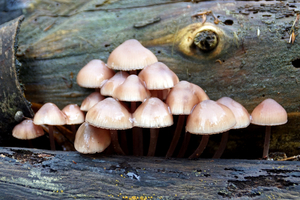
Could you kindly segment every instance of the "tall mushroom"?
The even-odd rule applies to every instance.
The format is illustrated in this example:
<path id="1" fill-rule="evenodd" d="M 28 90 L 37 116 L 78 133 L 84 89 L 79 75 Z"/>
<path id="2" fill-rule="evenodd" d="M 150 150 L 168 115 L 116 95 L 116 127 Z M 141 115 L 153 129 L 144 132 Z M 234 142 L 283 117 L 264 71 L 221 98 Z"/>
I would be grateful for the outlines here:
<path id="1" fill-rule="evenodd" d="M 228 107 L 233 113 L 235 117 L 237 123 L 236 124 L 232 129 L 237 129 L 246 128 L 250 123 L 250 115 L 246 109 L 239 103 L 232 99 L 228 97 L 223 97 L 216 101 Z M 229 131 L 225 131 L 222 135 L 222 137 L 219 148 L 218 148 L 213 157 L 214 158 L 220 158 L 225 150 L 228 139 Z"/>
<path id="2" fill-rule="evenodd" d="M 172 114 L 175 115 L 179 115 L 177 123 L 177 126 L 174 133 L 173 138 L 167 153 L 166 156 L 167 158 L 172 156 L 175 150 L 177 144 L 179 140 L 185 120 L 185 117 L 190 114 L 194 106 L 200 102 L 198 98 L 195 93 L 193 85 L 186 81 L 181 81 L 175 85 L 171 90 L 167 97 L 166 102 L 166 103 L 170 108 Z"/>
<path id="3" fill-rule="evenodd" d="M 51 150 L 55 150 L 55 143 L 53 133 L 53 125 L 65 125 L 66 123 L 66 116 L 55 104 L 51 103 L 46 103 L 38 110 L 34 117 L 33 122 L 34 124 L 39 125 L 48 125 L 49 127 L 49 134 Z"/>
<path id="4" fill-rule="evenodd" d="M 224 132 L 228 130 L 233 127 L 236 123 L 235 117 L 231 110 L 227 107 L 221 104 L 211 100 L 204 100 L 195 107 L 192 112 L 188 117 L 186 127 L 186 131 L 187 131 L 193 134 L 202 135 L 201 141 L 198 147 L 195 151 L 189 158 L 190 159 L 198 158 L 202 153 L 206 147 L 207 143 L 208 143 L 209 135 Z"/>
<path id="5" fill-rule="evenodd" d="M 140 70 L 147 66 L 152 64 L 158 61 L 155 55 L 151 51 L 146 48 L 138 41 L 134 39 L 131 39 L 124 42 L 116 48 L 113 51 L 109 56 L 107 63 L 108 67 L 114 70 L 128 71 L 132 74 L 137 74 L 137 70 Z M 143 152 L 143 137 L 142 133 L 140 129 L 135 126 L 132 131 L 133 133 L 133 147 L 134 145 L 133 154 L 136 155 L 141 155 L 141 152 Z M 132 103 L 131 106 L 132 106 L 131 111 L 135 110 L 136 106 L 136 103 Z"/>
<path id="6" fill-rule="evenodd" d="M 259 105 L 255 107 L 251 114 L 251 123 L 256 125 L 265 126 L 266 126 L 265 137 L 263 152 L 263 158 L 268 158 L 270 140 L 271 130 L 271 126 L 283 125 L 283 124 L 287 123 L 287 113 L 285 109 L 273 99 L 267 99 L 263 101 L 262 101 Z"/>

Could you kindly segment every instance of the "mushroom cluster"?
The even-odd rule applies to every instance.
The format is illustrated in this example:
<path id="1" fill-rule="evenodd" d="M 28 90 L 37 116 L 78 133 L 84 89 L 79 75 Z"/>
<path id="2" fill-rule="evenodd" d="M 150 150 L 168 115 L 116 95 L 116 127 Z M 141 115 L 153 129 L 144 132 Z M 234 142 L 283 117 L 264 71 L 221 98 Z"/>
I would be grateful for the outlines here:
<path id="1" fill-rule="evenodd" d="M 150 135 L 147 156 L 154 156 L 156 149 L 160 128 L 173 125 L 173 115 L 178 115 L 178 120 L 170 146 L 165 157 L 172 157 L 178 145 L 181 134 L 185 134 L 178 157 L 184 156 L 189 143 L 190 134 L 202 135 L 200 145 L 189 158 L 193 159 L 199 157 L 205 149 L 210 135 L 214 134 L 223 133 L 220 145 L 213 158 L 220 158 L 226 147 L 229 129 L 246 128 L 250 123 L 267 126 L 263 157 L 267 157 L 270 139 L 270 126 L 283 124 L 287 122 L 287 115 L 285 110 L 272 99 L 267 99 L 254 109 L 251 116 L 243 106 L 229 97 L 224 97 L 216 101 L 210 100 L 204 90 L 197 85 L 184 81 L 179 81 L 177 76 L 166 64 L 159 62 L 155 55 L 136 40 L 132 39 L 124 42 L 111 53 L 106 64 L 102 61 L 95 59 L 86 64 L 78 73 L 77 82 L 80 87 L 95 88 L 95 91 L 85 98 L 80 107 L 74 104 L 70 104 L 61 110 L 52 103 L 47 103 L 40 108 L 33 119 L 27 119 L 15 127 L 13 131 L 14 136 L 21 139 L 31 139 L 44 134 L 42 126 L 48 125 L 51 149 L 55 149 L 52 126 L 63 125 L 70 125 L 75 136 L 74 146 L 77 151 L 84 154 L 102 152 L 111 145 L 116 153 L 122 155 L 128 154 L 126 130 L 131 130 L 132 136 L 132 147 L 133 155 L 139 156 L 144 155 L 144 129 L 149 129 Z M 76 124 L 81 124 L 77 131 Z M 185 123 L 185 131 L 182 130 Z M 118 137 L 122 138 L 120 143 Z"/>

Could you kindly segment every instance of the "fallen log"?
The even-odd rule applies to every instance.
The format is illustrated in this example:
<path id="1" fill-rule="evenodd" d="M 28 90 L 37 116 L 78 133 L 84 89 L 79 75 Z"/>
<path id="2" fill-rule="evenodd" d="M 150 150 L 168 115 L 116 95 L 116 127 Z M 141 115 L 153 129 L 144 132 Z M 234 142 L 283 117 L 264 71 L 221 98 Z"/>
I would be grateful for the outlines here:
<path id="1" fill-rule="evenodd" d="M 108 199 L 223 199 L 233 198 L 254 199 L 297 199 L 300 195 L 300 161 L 287 162 L 252 160 L 229 160 L 217 159 L 191 160 L 181 159 L 173 160 L 151 157 L 106 156 L 100 155 L 82 155 L 76 152 L 66 152 L 16 148 L 0 148 L 0 189 L 1 197 L 6 199 L 11 198 L 16 199 L 25 197 L 29 199 L 37 198 L 42 199 L 53 199 L 57 198 L 64 199 L 76 198 L 85 199 L 89 198 Z"/>
<path id="2" fill-rule="evenodd" d="M 289 43 L 293 24 L 296 21 L 299 3 L 266 1 L 268 2 L 239 1 L 201 2 L 197 3 L 185 1 L 105 1 L 101 2 L 76 0 L 59 2 L 38 1 L 23 9 L 26 19 L 22 25 L 17 56 L 21 63 L 19 78 L 25 87 L 26 99 L 32 102 L 43 103 L 51 101 L 57 104 L 61 108 L 70 103 L 80 103 L 92 90 L 81 88 L 76 84 L 76 74 L 90 59 L 99 58 L 106 61 L 111 51 L 125 40 L 132 38 L 138 39 L 157 56 L 159 60 L 165 63 L 179 75 L 180 79 L 190 81 L 199 85 L 206 91 L 210 98 L 215 100 L 223 96 L 229 96 L 241 103 L 251 112 L 254 107 L 265 98 L 273 98 L 286 108 L 289 113 L 289 124 L 272 129 L 271 152 L 278 151 L 285 152 L 289 157 L 300 154 L 298 99 L 300 94 L 298 90 L 299 64 L 298 54 L 299 50 L 298 35 L 293 43 Z M 263 128 L 256 126 L 251 126 L 247 129 L 231 131 L 227 149 L 224 154 L 228 158 L 256 158 L 261 156 L 263 140 Z M 220 22 L 215 24 L 213 15 L 207 15 L 206 24 L 214 27 L 220 40 L 215 51 L 204 52 L 191 43 L 195 38 L 196 33 L 202 28 L 202 18 L 191 17 L 196 13 L 211 10 Z M 3 124 L 7 129 L 1 129 L 1 135 L 11 141 L 2 145 L 17 146 L 10 136 L 10 131 L 16 123 L 11 117 L 9 122 Z M 213 136 L 210 140 L 205 157 L 211 157 L 219 144 L 220 136 Z M 165 144 L 159 143 L 162 150 L 159 156 L 165 154 L 171 138 Z M 190 152 L 198 143 L 201 138 L 194 138 Z M 15 82 L 15 78 L 9 80 Z"/>

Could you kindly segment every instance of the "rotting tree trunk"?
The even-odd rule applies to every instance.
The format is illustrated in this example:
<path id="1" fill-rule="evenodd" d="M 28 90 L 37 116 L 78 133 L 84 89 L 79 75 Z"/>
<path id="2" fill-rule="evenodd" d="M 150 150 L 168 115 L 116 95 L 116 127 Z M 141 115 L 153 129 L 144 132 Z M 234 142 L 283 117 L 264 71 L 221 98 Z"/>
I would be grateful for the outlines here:
<path id="1" fill-rule="evenodd" d="M 17 73 L 20 69 L 21 65 L 15 57 L 15 53 L 17 48 L 17 36 L 19 29 L 20 23 L 23 19 L 23 16 L 4 24 L 0 26 L 0 133 L 0 144 L 5 144 L 13 139 L 11 133 L 12 128 L 17 122 L 22 120 L 22 115 L 16 115 L 17 111 L 21 111 L 25 117 L 32 117 L 33 113 L 30 107 L 30 103 L 28 102 L 24 96 L 23 89 L 19 83 Z"/>
<path id="2" fill-rule="evenodd" d="M 118 156 L 106 157 L 99 155 L 82 155 L 76 152 L 56 152 L 40 150 L 13 148 L 0 148 L 0 189 L 1 197 L 7 199 L 11 198 L 16 199 L 25 197 L 29 199 L 37 198 L 42 199 L 49 199 L 53 198 L 68 199 L 74 198 L 85 199 L 91 198 L 96 199 L 135 199 L 143 197 L 149 199 L 210 199 L 235 198 L 254 199 L 298 199 L 300 195 L 300 161 L 287 162 L 244 160 L 215 160 L 211 159 L 201 160 L 189 160 L 183 159 L 173 160 L 150 157 L 136 157 Z"/>
<path id="3" fill-rule="evenodd" d="M 125 40 L 133 38 L 138 39 L 157 56 L 159 61 L 163 62 L 176 72 L 180 79 L 190 81 L 202 87 L 207 93 L 211 99 L 215 100 L 223 96 L 229 96 L 242 104 L 250 111 L 265 98 L 273 98 L 286 108 L 289 113 L 289 124 L 272 129 L 270 151 L 284 151 L 290 156 L 300 154 L 299 123 L 299 109 L 300 87 L 298 87 L 300 46 L 297 35 L 294 44 L 288 43 L 292 25 L 296 18 L 299 3 L 267 1 L 246 1 L 212 1 L 195 3 L 177 0 L 173 1 L 131 1 L 127 0 L 117 1 L 45 1 L 41 0 L 31 4 L 28 8 L 24 9 L 26 18 L 22 25 L 17 55 L 22 63 L 19 76 L 25 88 L 26 97 L 29 101 L 42 103 L 49 102 L 54 102 L 61 108 L 70 103 L 80 103 L 92 90 L 81 88 L 76 84 L 76 76 L 81 67 L 94 58 L 99 58 L 106 61 L 111 51 Z M 211 16 L 207 16 L 206 22 L 211 24 L 221 30 L 223 39 L 219 51 L 215 51 L 204 53 L 193 45 L 187 46 L 186 41 L 191 42 L 194 38 L 192 31 L 196 32 L 201 25 L 202 18 L 197 19 L 190 17 L 195 13 L 211 9 L 221 22 L 215 26 Z M 236 156 L 236 152 L 244 152 L 243 154 L 254 154 L 255 158 L 262 153 L 263 135 L 263 128 L 256 126 L 251 126 L 246 129 L 231 132 L 228 144 L 224 154 L 230 157 Z M 212 156 L 220 138 L 212 137 L 206 151 Z M 5 124 L 11 130 L 15 122 L 11 121 Z M 4 132 L 8 135 L 9 131 Z"/>

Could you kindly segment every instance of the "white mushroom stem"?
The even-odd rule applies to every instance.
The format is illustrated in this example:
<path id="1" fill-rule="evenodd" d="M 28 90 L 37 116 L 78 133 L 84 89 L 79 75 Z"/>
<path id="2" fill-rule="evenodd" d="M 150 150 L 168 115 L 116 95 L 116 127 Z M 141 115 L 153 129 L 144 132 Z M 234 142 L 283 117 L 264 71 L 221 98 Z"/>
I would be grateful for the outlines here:
<path id="1" fill-rule="evenodd" d="M 185 154 L 188 147 L 189 142 L 190 140 L 191 134 L 188 132 L 186 132 L 184 138 L 181 148 L 177 156 L 179 158 L 183 158 Z"/>
<path id="2" fill-rule="evenodd" d="M 157 142 L 159 133 L 159 128 L 150 128 L 150 140 L 148 152 L 147 156 L 154 156 L 155 154 Z"/>
<path id="3" fill-rule="evenodd" d="M 50 144 L 51 150 L 56 150 L 55 145 L 55 143 L 53 133 L 53 126 L 51 125 L 47 126 L 49 127 L 49 134 Z"/>
<path id="4" fill-rule="evenodd" d="M 118 134 L 117 130 L 110 130 L 111 134 L 111 139 L 112 143 L 111 143 L 116 153 L 120 155 L 125 155 L 125 154 L 120 146 L 118 139 Z"/>
<path id="5" fill-rule="evenodd" d="M 221 141 L 219 147 L 212 158 L 217 159 L 219 159 L 222 155 L 227 145 L 228 138 L 229 134 L 229 131 L 227 131 L 223 133 L 222 136 Z"/>
<path id="6" fill-rule="evenodd" d="M 173 154 L 175 150 L 177 145 L 180 138 L 181 132 L 182 132 L 182 128 L 184 124 L 185 119 L 185 115 L 179 115 L 177 123 L 177 126 L 175 130 L 173 138 L 167 153 L 166 156 L 166 158 L 172 157 Z"/>
<path id="7" fill-rule="evenodd" d="M 263 158 L 267 158 L 268 157 L 269 149 L 270 140 L 271 132 L 271 126 L 266 126 L 265 138 L 264 145 L 263 154 Z"/>
<path id="8" fill-rule="evenodd" d="M 209 135 L 203 135 L 200 143 L 198 147 L 195 151 L 189 158 L 190 159 L 195 159 L 199 157 L 200 157 L 201 153 L 202 154 L 206 147 L 208 143 L 209 137 Z"/>

